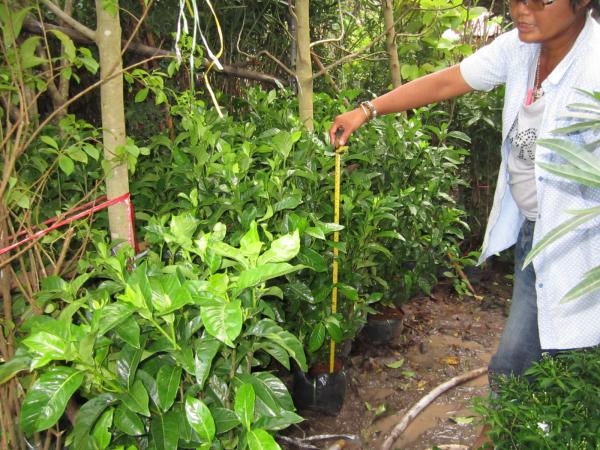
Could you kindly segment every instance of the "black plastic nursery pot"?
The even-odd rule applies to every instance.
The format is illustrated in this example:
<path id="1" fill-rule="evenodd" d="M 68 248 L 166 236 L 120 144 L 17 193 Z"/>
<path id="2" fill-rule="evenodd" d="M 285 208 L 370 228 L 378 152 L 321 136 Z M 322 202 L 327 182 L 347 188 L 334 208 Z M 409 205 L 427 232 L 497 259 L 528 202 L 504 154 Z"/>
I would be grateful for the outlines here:
<path id="1" fill-rule="evenodd" d="M 374 344 L 385 344 L 390 342 L 402 332 L 403 326 L 404 312 L 398 308 L 384 308 L 377 314 L 369 315 L 368 320 L 363 329 L 363 333 L 370 342 Z"/>
<path id="2" fill-rule="evenodd" d="M 346 389 L 347 380 L 345 371 L 340 360 L 336 359 L 334 372 L 329 374 L 329 368 L 327 363 L 322 363 L 312 366 L 307 374 L 297 369 L 293 375 L 293 385 L 292 394 L 296 407 L 301 411 L 312 411 L 332 416 L 338 415 L 343 405 Z"/>

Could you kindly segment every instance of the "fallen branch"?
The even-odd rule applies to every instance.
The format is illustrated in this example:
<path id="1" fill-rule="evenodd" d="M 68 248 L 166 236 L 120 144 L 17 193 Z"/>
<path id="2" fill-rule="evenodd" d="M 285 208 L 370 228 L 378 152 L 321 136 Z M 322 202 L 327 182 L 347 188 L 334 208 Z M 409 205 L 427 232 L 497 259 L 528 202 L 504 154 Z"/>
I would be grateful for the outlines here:
<path id="1" fill-rule="evenodd" d="M 400 421 L 392 430 L 390 434 L 383 444 L 380 450 L 390 450 L 395 442 L 405 430 L 414 418 L 439 396 L 448 390 L 465 382 L 480 376 L 487 372 L 487 367 L 481 367 L 455 377 L 439 385 L 421 399 L 404 415 Z"/>
<path id="2" fill-rule="evenodd" d="M 277 439 L 295 446 L 302 449 L 315 450 L 319 450 L 319 448 L 309 443 L 311 442 L 335 439 L 339 440 L 334 445 L 340 445 L 340 441 L 345 442 L 344 440 L 357 441 L 359 440 L 358 436 L 354 435 L 336 434 L 324 434 L 320 435 L 316 435 L 303 438 L 297 438 L 286 436 L 277 436 Z"/>
<path id="3" fill-rule="evenodd" d="M 281 441 L 292 445 L 297 448 L 311 450 L 319 450 L 319 448 L 313 445 L 304 443 L 302 439 L 298 438 L 294 438 L 286 436 L 277 436 L 276 439 Z"/>

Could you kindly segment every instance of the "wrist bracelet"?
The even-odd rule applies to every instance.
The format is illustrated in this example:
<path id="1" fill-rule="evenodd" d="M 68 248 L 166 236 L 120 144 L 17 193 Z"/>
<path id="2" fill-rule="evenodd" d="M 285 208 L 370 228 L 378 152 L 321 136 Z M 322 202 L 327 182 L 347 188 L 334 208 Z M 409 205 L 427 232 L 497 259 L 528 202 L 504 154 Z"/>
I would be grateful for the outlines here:
<path id="1" fill-rule="evenodd" d="M 371 113 L 369 109 L 362 103 L 359 105 L 366 117 L 366 119 L 368 122 L 371 118 Z"/>
<path id="2" fill-rule="evenodd" d="M 368 116 L 368 120 L 371 120 L 377 117 L 377 111 L 375 107 L 372 102 L 368 101 L 364 101 L 360 103 L 361 106 L 365 112 L 365 113 L 369 112 Z"/>

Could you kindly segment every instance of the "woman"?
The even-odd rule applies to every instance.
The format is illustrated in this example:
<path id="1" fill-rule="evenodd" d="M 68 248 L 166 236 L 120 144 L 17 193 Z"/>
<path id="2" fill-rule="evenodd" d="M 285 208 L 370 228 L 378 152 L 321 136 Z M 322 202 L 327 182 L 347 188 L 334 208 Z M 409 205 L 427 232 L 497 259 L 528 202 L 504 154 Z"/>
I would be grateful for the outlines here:
<path id="1" fill-rule="evenodd" d="M 559 241 L 536 257 L 533 264 L 522 270 L 523 260 L 533 245 L 552 229 L 572 216 L 564 211 L 600 206 L 600 190 L 585 187 L 553 176 L 536 165 L 534 160 L 559 162 L 558 156 L 547 149 L 535 145 L 536 138 L 552 137 L 551 131 L 569 124 L 564 117 L 570 104 L 586 102 L 586 96 L 575 88 L 600 92 L 600 26 L 591 15 L 598 14 L 600 0 L 511 0 L 511 13 L 516 29 L 502 35 L 458 65 L 413 81 L 335 118 L 329 134 L 332 144 L 340 132 L 339 144 L 344 145 L 351 133 L 377 115 L 403 111 L 478 90 L 489 90 L 501 84 L 506 84 L 502 137 L 502 159 L 493 207 L 489 218 L 480 262 L 516 243 L 514 287 L 511 311 L 497 352 L 490 362 L 490 375 L 509 374 L 521 375 L 532 363 L 540 359 L 543 351 L 589 347 L 600 344 L 600 294 L 596 292 L 566 304 L 560 304 L 561 298 L 591 269 L 600 265 L 600 220 L 587 224 Z M 598 135 L 580 133 L 567 136 L 577 143 L 590 143 L 600 139 Z"/>

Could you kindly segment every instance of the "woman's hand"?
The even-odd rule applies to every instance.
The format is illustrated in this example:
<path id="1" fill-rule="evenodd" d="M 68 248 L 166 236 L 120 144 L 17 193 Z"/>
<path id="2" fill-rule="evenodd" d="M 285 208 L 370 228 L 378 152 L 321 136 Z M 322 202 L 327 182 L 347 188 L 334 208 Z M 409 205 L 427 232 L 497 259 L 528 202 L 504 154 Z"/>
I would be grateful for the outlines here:
<path id="1" fill-rule="evenodd" d="M 329 131 L 330 141 L 334 147 L 346 145 L 349 137 L 354 131 L 367 122 L 367 117 L 362 107 L 358 107 L 358 108 L 340 115 L 335 118 Z"/>

